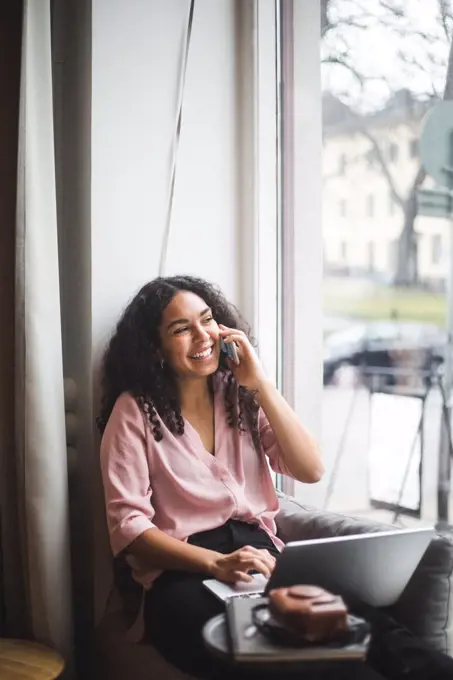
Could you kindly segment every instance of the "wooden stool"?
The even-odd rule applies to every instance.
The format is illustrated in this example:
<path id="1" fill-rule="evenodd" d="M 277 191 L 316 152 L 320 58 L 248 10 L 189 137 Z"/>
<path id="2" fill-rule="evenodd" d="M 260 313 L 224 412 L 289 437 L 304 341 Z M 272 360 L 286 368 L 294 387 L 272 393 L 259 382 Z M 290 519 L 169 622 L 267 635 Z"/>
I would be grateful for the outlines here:
<path id="1" fill-rule="evenodd" d="M 57 652 L 40 644 L 24 640 L 8 639 L 4 638 L 0 640 L 0 676 L 1 680 L 54 680 L 59 677 L 64 668 L 64 660 Z"/>

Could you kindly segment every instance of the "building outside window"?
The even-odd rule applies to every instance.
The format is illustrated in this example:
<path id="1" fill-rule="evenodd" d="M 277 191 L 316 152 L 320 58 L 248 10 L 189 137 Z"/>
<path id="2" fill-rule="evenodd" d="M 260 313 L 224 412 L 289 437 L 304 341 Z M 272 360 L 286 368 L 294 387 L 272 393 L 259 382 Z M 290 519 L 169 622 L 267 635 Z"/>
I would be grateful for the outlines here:
<path id="1" fill-rule="evenodd" d="M 366 152 L 365 156 L 368 169 L 372 169 L 376 166 L 375 165 L 378 160 L 378 155 L 377 157 L 376 149 L 373 147 Z"/>
<path id="2" fill-rule="evenodd" d="M 434 234 L 431 238 L 431 261 L 433 265 L 437 265 L 441 263 L 443 258 L 443 249 L 442 238 L 440 234 Z"/>

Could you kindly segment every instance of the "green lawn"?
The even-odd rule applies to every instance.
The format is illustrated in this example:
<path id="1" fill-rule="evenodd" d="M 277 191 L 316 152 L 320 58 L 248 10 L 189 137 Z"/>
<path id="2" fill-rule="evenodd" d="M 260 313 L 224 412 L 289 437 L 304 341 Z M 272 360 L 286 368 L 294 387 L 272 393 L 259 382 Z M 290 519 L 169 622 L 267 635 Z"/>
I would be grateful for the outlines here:
<path id="1" fill-rule="evenodd" d="M 414 289 L 398 288 L 376 284 L 370 284 L 357 282 L 352 278 L 343 279 L 335 278 L 326 280 L 324 284 L 324 313 L 366 319 L 389 319 L 393 315 L 402 320 L 413 320 L 437 324 L 443 326 L 445 322 L 446 306 L 446 295 Z"/>

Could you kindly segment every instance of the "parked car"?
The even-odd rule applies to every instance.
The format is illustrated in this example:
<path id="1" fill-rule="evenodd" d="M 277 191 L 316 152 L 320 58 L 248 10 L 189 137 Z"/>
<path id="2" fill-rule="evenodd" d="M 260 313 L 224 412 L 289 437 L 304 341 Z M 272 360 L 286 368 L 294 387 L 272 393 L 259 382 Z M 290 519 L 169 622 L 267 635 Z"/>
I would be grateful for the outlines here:
<path id="1" fill-rule="evenodd" d="M 436 369 L 443 361 L 446 338 L 445 334 L 437 325 L 412 322 L 380 321 L 351 324 L 348 328 L 337 331 L 327 336 L 324 342 L 324 385 L 340 383 L 340 377 L 347 372 L 364 375 L 382 369 L 382 382 L 388 385 L 394 385 L 398 375 L 398 369 L 413 373 Z"/>

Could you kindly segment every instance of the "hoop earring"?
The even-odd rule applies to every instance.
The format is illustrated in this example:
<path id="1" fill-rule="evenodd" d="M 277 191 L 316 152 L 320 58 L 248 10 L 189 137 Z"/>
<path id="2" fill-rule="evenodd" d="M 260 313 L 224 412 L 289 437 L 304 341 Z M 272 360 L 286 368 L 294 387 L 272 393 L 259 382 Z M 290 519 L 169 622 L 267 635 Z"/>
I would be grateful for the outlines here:
<path id="1" fill-rule="evenodd" d="M 163 359 L 161 359 L 160 362 L 161 369 L 164 369 L 165 367 L 165 360 Z"/>

